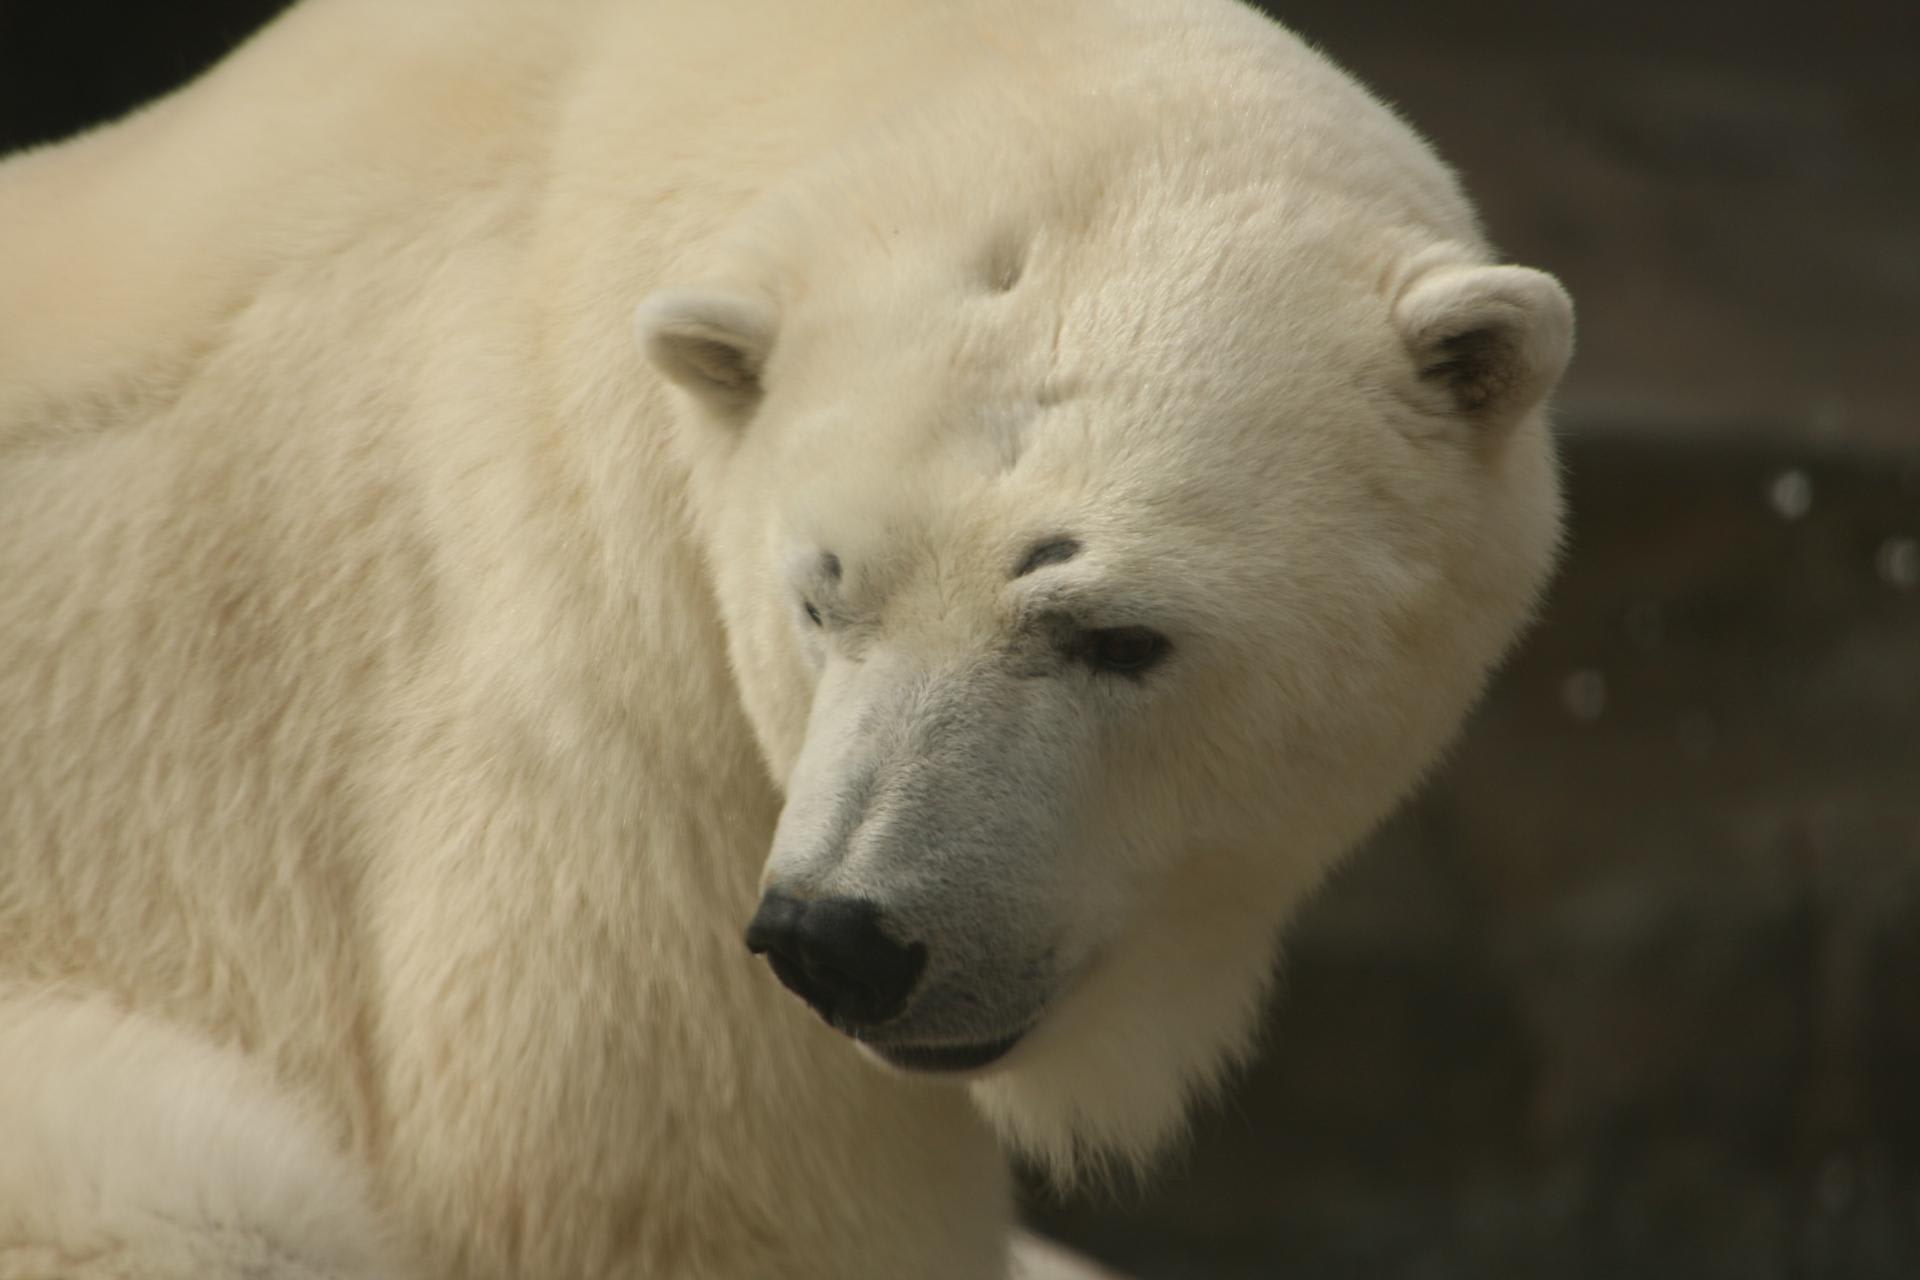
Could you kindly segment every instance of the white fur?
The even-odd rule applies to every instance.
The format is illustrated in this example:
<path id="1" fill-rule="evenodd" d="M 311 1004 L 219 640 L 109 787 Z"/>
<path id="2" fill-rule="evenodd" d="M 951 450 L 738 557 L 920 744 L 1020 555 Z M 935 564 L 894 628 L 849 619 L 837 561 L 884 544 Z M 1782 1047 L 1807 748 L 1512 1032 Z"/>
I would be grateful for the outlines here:
<path id="1" fill-rule="evenodd" d="M 290 1280 L 368 1280 L 397 1275 L 368 1204 L 361 1171 L 343 1162 L 319 1128 L 262 1079 L 255 1063 L 105 1002 L 0 994 L 0 1277 L 75 1280 L 214 1280 L 246 1276 Z"/>
<path id="2" fill-rule="evenodd" d="M 7 1211 L 47 1257 L 115 1245 L 242 1272 L 218 1236 L 239 1221 L 323 1274 L 379 1274 L 355 1181 L 423 1276 L 976 1277 L 1004 1273 L 1012 1214 L 995 1131 L 1061 1170 L 1149 1156 L 1250 1039 L 1278 932 L 1297 902 L 1432 761 L 1527 614 L 1553 557 L 1559 502 L 1541 408 L 1566 356 L 1571 311 L 1547 276 L 1494 266 L 1450 174 L 1405 127 L 1290 35 L 1224 0 L 737 1 L 306 0 L 201 82 L 116 126 L 0 166 L 0 972 L 14 992 L 0 1034 L 9 1099 L 64 1081 L 11 1163 Z M 912 908 L 988 1009 L 1040 1016 L 1014 1053 L 963 1089 L 876 1069 L 790 997 L 740 945 L 761 884 L 811 868 Z M 1059 668 L 1007 679 L 1007 654 L 1047 660 L 1023 621 L 1053 607 L 1150 622 L 1175 640 L 1167 670 L 1125 686 Z M 854 769 L 885 772 L 883 822 L 849 845 L 820 824 Z M 1420 355 L 1492 318 L 1497 365 L 1422 378 Z M 833 630 L 809 631 L 799 597 L 824 550 L 845 565 Z M 1070 531 L 1085 548 L 1071 562 L 1010 579 L 1031 540 Z M 129 1158 L 114 1133 L 184 1123 L 188 1139 Z M 205 1060 L 235 1119 L 221 1122 L 179 1073 Z M 312 1217 L 274 1197 L 318 1185 Z M 987 976 L 995 954 L 1053 957 Z M 141 1084 L 113 1062 L 171 1062 Z"/>

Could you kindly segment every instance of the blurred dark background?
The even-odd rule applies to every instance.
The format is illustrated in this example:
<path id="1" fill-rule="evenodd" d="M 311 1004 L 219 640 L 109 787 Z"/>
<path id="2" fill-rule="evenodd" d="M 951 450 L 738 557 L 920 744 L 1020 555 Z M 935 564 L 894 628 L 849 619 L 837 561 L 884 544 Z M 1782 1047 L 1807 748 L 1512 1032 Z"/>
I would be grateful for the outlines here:
<path id="1" fill-rule="evenodd" d="M 1920 1276 L 1920 15 L 1914 0 L 1842 0 L 1821 8 L 1627 0 L 1613 5 L 1304 0 L 1270 8 L 1400 107 L 1462 171 L 1506 255 L 1559 273 L 1580 305 L 1581 347 L 1559 411 L 1574 507 L 1568 557 L 1543 621 L 1497 683 L 1449 764 L 1307 910 L 1293 936 L 1261 1060 L 1202 1121 L 1189 1148 L 1145 1189 L 1062 1201 L 1036 1188 L 1030 1210 L 1041 1226 L 1150 1280 L 1510 1277 L 1570 1280 L 1807 1280 Z M 0 152 L 109 117 L 193 74 L 281 5 L 257 0 L 141 5 L 109 0 L 0 0 Z"/>

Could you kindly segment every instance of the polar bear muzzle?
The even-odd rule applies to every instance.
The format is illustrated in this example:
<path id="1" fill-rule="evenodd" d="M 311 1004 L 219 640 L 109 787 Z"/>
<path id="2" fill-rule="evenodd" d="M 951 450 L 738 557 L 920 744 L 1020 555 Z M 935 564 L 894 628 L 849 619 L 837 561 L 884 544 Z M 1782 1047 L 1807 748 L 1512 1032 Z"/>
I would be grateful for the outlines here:
<path id="1" fill-rule="evenodd" d="M 808 901 L 777 892 L 766 893 L 746 934 L 747 946 L 755 954 L 764 954 L 781 983 L 804 1000 L 831 1025 L 850 1031 L 882 1024 L 900 1013 L 925 968 L 928 948 L 922 943 L 899 944 L 881 929 L 881 913 L 873 903 L 851 898 L 832 898 Z"/>
<path id="2" fill-rule="evenodd" d="M 804 899 L 769 889 L 745 934 L 749 951 L 765 956 L 779 981 L 808 1004 L 828 1024 L 860 1041 L 874 1056 L 899 1069 L 920 1072 L 965 1072 L 981 1069 L 1003 1058 L 1025 1035 L 1025 1030 L 976 1042 L 929 1044 L 892 1041 L 888 1025 L 900 1017 L 925 971 L 928 952 L 924 942 L 899 943 L 887 935 L 881 910 L 874 903 L 856 898 Z"/>

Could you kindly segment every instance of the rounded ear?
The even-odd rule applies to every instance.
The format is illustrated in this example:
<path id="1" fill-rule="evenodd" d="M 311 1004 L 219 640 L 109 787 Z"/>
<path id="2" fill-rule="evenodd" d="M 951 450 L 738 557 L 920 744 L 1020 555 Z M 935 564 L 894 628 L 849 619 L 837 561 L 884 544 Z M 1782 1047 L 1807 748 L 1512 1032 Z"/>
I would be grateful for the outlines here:
<path id="1" fill-rule="evenodd" d="M 1393 308 L 1393 320 L 1411 356 L 1420 381 L 1446 393 L 1457 412 L 1476 425 L 1495 430 L 1513 425 L 1539 406 L 1556 387 L 1572 353 L 1574 326 L 1572 303 L 1562 286 L 1549 274 L 1523 267 L 1453 264 L 1421 272 L 1404 287 Z"/>
<path id="2" fill-rule="evenodd" d="M 635 332 L 642 349 L 665 377 L 722 413 L 737 414 L 756 403 L 761 393 L 761 374 L 776 337 L 777 316 L 770 302 L 727 290 L 703 288 L 661 290 L 641 303 L 635 313 Z"/>

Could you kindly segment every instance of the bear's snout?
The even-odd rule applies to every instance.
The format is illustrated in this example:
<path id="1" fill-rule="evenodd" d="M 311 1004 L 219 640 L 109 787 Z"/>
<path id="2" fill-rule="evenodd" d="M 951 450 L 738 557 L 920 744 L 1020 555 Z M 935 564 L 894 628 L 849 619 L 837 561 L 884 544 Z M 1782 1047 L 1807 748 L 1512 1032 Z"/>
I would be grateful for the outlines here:
<path id="1" fill-rule="evenodd" d="M 804 900 L 774 891 L 766 894 L 746 932 L 746 944 L 753 953 L 766 955 L 777 978 L 833 1026 L 843 1030 L 871 1027 L 888 1021 L 901 1011 L 925 968 L 927 949 L 923 943 L 897 944 L 881 929 L 881 912 L 872 902 L 851 898 Z"/>

